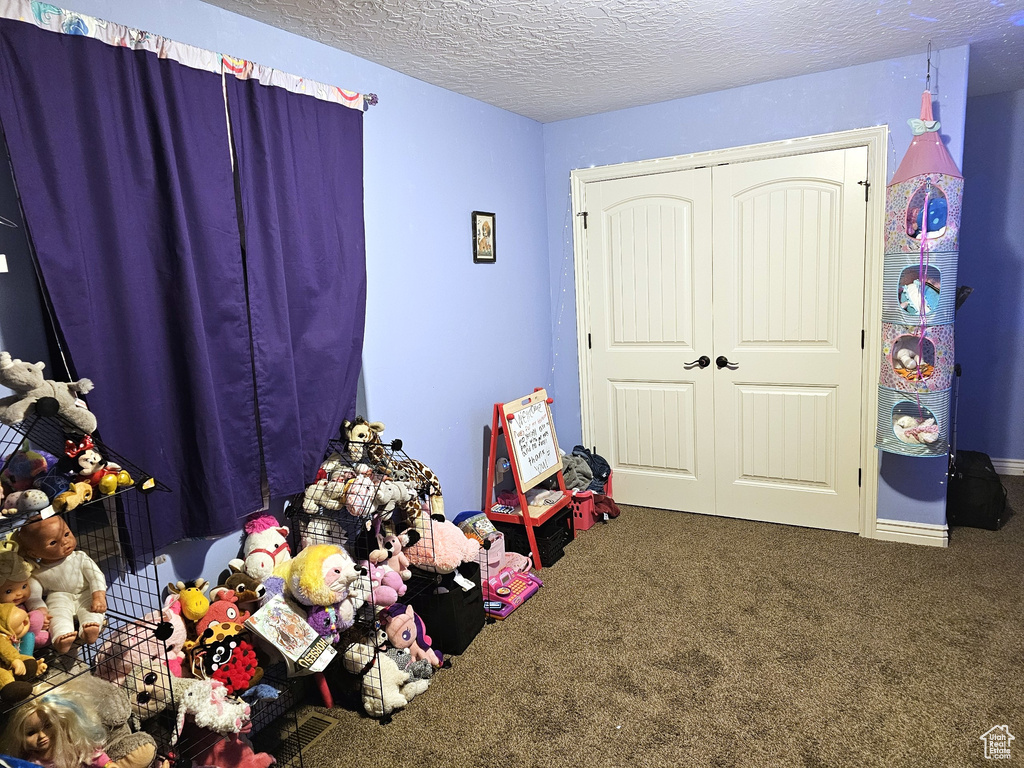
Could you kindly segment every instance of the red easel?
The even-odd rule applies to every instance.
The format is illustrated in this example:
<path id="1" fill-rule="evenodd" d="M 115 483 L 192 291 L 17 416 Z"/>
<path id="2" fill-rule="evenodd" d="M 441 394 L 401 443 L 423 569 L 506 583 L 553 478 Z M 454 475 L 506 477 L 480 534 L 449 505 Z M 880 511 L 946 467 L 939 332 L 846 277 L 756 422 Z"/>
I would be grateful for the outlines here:
<path id="1" fill-rule="evenodd" d="M 549 406 L 552 401 L 544 389 L 538 388 L 530 396 L 502 404 L 494 404 L 484 509 L 491 520 L 524 525 L 536 569 L 541 570 L 542 564 L 533 528 L 547 521 L 571 502 L 571 496 L 566 488 L 562 472 L 562 463 Z M 519 502 L 518 511 L 511 514 L 492 510 L 496 499 L 494 484 L 499 432 L 504 437 Z M 562 493 L 562 498 L 551 504 L 529 505 L 525 493 L 553 475 L 557 477 L 558 486 Z M 535 458 L 538 452 L 547 459 L 542 469 L 531 463 L 529 445 L 533 444 L 532 439 L 536 439 L 539 445 L 533 452 Z M 518 428 L 520 424 L 528 421 L 530 426 L 528 435 Z"/>

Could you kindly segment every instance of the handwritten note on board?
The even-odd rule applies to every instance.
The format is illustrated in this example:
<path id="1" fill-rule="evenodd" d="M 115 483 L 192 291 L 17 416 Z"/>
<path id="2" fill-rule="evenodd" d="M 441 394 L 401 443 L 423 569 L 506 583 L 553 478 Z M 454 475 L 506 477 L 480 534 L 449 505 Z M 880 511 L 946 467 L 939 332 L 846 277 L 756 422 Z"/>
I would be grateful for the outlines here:
<path id="1" fill-rule="evenodd" d="M 512 441 L 521 484 L 525 488 L 530 487 L 532 480 L 555 466 L 560 466 L 561 462 L 551 428 L 549 414 L 546 402 L 542 400 L 515 412 L 513 420 L 507 425 Z"/>

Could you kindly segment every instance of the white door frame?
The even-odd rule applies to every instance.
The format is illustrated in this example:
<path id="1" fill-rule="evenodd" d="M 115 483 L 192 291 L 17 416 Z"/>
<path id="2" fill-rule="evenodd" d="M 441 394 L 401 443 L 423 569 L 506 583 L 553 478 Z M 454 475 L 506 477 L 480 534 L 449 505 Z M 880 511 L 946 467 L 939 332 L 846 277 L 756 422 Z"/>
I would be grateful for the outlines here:
<path id="1" fill-rule="evenodd" d="M 582 434 L 584 445 L 593 445 L 592 371 L 589 362 L 587 335 L 591 326 L 585 228 L 586 217 L 578 215 L 586 210 L 584 191 L 587 183 L 740 162 L 864 146 L 868 153 L 868 179 L 870 192 L 866 215 L 865 278 L 863 302 L 864 360 L 861 388 L 861 441 L 860 536 L 876 538 L 879 453 L 875 446 L 875 435 L 881 348 L 881 290 L 883 270 L 885 199 L 888 125 L 874 127 L 665 158 L 574 170 L 570 173 L 573 213 L 573 243 L 575 274 L 577 330 Z"/>

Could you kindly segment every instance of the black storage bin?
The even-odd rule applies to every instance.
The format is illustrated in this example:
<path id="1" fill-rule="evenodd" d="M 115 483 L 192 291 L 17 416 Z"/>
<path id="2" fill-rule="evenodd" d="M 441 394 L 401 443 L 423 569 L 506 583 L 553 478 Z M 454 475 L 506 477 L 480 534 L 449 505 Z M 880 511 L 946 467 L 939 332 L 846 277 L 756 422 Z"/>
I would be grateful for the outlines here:
<path id="1" fill-rule="evenodd" d="M 573 538 L 570 506 L 559 512 L 543 524 L 533 529 L 541 561 L 540 566 L 547 567 L 558 561 L 564 555 L 564 547 L 571 542 Z M 504 534 L 506 551 L 513 551 L 526 555 L 532 554 L 524 525 L 494 521 L 495 527 Z"/>
<path id="2" fill-rule="evenodd" d="M 947 523 L 952 526 L 963 526 L 994 530 L 1000 529 L 1013 512 L 1006 505 L 1007 493 L 988 455 L 980 452 L 960 450 L 956 452 L 953 469 L 950 473 L 947 497 Z"/>
<path id="3" fill-rule="evenodd" d="M 411 593 L 416 585 L 415 595 L 409 602 L 422 619 L 431 638 L 433 648 L 445 654 L 462 654 L 485 624 L 485 616 L 479 564 L 475 561 L 461 564 L 458 569 L 461 575 L 475 584 L 475 588 L 466 591 L 454 580 L 454 574 L 434 574 L 413 568 L 413 577 L 409 583 Z M 448 591 L 439 594 L 434 591 L 440 586 Z"/>

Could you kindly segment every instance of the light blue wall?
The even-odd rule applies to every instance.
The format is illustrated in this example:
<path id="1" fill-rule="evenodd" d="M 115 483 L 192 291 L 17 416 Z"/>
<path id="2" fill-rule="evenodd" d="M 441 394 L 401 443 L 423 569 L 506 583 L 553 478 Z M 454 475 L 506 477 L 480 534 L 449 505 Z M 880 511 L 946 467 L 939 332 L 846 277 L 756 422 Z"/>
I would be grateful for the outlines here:
<path id="1" fill-rule="evenodd" d="M 569 172 L 574 169 L 678 155 L 885 124 L 889 124 L 892 133 L 888 160 L 890 178 L 909 144 L 911 134 L 905 119 L 918 116 L 926 62 L 920 55 L 766 83 L 545 125 L 544 137 L 554 348 L 553 390 L 558 406 L 555 411 L 560 444 L 571 445 L 581 439 Z M 879 494 L 878 517 L 936 523 L 944 522 L 944 459 L 914 459 L 907 461 L 885 456 Z M 951 155 L 959 162 L 962 153 L 968 64 L 967 46 L 932 53 L 932 89 Z M 886 477 L 899 477 L 898 486 L 891 485 Z"/>
<path id="2" fill-rule="evenodd" d="M 995 458 L 1024 460 L 1024 385 L 1024 285 L 1021 280 L 1024 266 L 1024 89 L 969 99 L 967 105 L 967 137 L 964 148 L 964 174 L 966 181 L 962 222 L 958 283 L 976 289 L 957 316 L 956 358 L 963 366 L 958 419 L 959 447 L 982 451 Z"/>

